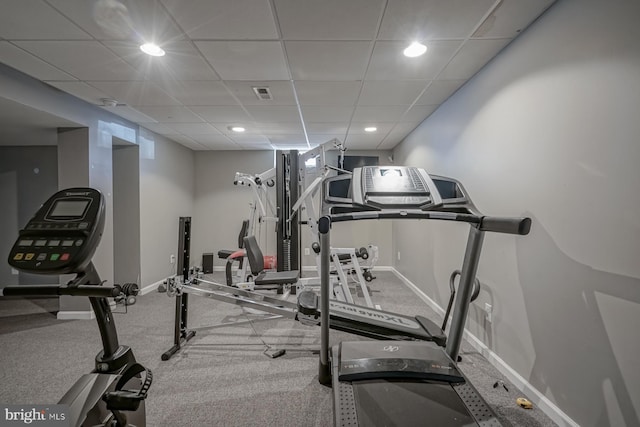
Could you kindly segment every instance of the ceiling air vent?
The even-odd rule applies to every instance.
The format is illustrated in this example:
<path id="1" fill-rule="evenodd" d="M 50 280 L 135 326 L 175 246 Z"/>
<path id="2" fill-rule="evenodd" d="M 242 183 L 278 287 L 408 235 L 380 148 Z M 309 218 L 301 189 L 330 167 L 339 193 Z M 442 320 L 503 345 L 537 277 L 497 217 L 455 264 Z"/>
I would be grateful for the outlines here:
<path id="1" fill-rule="evenodd" d="M 267 87 L 251 87 L 258 98 L 258 99 L 263 100 L 273 100 L 273 98 L 269 88 Z"/>

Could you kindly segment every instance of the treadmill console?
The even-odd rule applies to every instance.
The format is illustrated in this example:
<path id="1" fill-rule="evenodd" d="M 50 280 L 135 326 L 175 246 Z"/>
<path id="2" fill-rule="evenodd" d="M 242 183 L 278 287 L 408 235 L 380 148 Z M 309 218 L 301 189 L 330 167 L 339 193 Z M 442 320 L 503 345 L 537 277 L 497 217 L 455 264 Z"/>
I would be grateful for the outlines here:
<path id="1" fill-rule="evenodd" d="M 442 205 L 442 199 L 435 184 L 427 173 L 422 168 L 401 166 L 367 166 L 360 168 L 354 168 L 351 186 L 353 203 L 383 209 L 430 209 Z"/>
<path id="2" fill-rule="evenodd" d="M 105 207 L 104 198 L 99 191 L 89 188 L 73 188 L 57 192 L 44 203 L 23 229 L 19 231 L 19 236 L 9 254 L 8 261 L 11 266 L 24 272 L 43 274 L 62 274 L 82 272 L 90 262 L 99 242 L 104 227 Z"/>

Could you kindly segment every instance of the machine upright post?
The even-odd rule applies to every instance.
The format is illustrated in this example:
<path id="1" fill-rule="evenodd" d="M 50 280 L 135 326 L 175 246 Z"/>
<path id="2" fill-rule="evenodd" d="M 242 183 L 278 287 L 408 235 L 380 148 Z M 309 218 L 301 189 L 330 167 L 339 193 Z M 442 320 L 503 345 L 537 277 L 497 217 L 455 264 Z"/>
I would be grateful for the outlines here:
<path id="1" fill-rule="evenodd" d="M 331 222 L 330 217 L 325 216 L 319 219 L 320 247 L 320 278 L 321 284 L 320 299 L 321 321 L 321 343 L 319 367 L 319 382 L 324 385 L 329 385 L 331 382 L 331 367 L 329 363 L 329 339 L 330 319 L 329 310 L 330 286 L 330 234 Z"/>
<path id="2" fill-rule="evenodd" d="M 458 289 L 456 296 L 450 331 L 446 346 L 446 351 L 453 361 L 457 360 L 462 340 L 475 278 L 479 262 L 484 235 L 484 231 L 471 225 L 469 233 Z"/>

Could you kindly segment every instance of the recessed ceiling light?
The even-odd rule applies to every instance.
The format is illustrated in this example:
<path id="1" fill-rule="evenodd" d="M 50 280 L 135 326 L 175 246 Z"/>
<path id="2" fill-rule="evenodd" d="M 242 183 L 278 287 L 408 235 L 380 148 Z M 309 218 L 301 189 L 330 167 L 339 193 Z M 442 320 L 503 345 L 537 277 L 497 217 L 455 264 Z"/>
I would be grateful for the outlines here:
<path id="1" fill-rule="evenodd" d="M 165 55 L 165 51 L 154 43 L 146 43 L 142 45 L 141 44 L 140 48 L 143 52 L 147 54 L 152 56 L 156 56 L 160 57 Z"/>
<path id="2" fill-rule="evenodd" d="M 415 57 L 423 55 L 427 50 L 427 46 L 419 42 L 413 42 L 406 48 L 405 48 L 403 52 L 405 56 L 410 57 Z"/>
<path id="3" fill-rule="evenodd" d="M 233 126 L 228 128 L 234 132 L 239 132 L 237 133 L 245 132 L 246 129 L 244 127 L 238 126 Z"/>
<path id="4" fill-rule="evenodd" d="M 377 127 L 366 127 L 364 128 L 365 132 L 375 132 L 377 131 Z"/>

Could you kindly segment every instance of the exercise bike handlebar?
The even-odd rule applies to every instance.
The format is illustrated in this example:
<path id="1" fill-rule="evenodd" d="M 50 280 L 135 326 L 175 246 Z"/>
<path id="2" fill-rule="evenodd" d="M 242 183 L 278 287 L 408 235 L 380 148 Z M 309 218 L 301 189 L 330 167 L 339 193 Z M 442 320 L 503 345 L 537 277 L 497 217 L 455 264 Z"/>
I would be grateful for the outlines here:
<path id="1" fill-rule="evenodd" d="M 44 285 L 26 286 L 17 286 L 7 287 L 0 289 L 0 296 L 59 296 L 64 295 L 103 298 L 115 298 L 122 294 L 126 296 L 137 295 L 138 291 L 137 286 L 105 286 L 87 285 L 71 286 Z"/>

